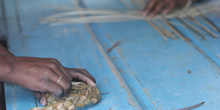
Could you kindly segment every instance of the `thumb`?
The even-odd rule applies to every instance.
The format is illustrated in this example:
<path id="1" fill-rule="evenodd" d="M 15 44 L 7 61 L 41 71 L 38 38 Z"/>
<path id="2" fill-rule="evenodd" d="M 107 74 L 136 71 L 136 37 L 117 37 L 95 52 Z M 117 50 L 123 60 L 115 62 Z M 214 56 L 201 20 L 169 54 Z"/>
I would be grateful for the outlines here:
<path id="1" fill-rule="evenodd" d="M 47 102 L 45 93 L 37 91 L 35 91 L 33 92 L 36 99 L 40 102 L 42 106 L 46 106 Z"/>

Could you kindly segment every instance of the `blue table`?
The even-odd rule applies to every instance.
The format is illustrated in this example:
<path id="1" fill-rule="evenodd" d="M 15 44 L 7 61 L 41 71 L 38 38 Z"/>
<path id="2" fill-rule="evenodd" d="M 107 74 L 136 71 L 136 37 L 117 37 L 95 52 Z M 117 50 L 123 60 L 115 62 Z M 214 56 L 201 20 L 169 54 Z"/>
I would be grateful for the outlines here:
<path id="1" fill-rule="evenodd" d="M 189 30 L 182 27 L 175 27 L 192 40 L 190 42 L 186 42 L 180 39 L 177 41 L 170 39 L 166 41 L 161 37 L 159 33 L 155 30 L 145 21 L 137 21 L 110 23 L 80 24 L 75 24 L 59 26 L 50 26 L 47 24 L 39 24 L 39 18 L 40 18 L 64 11 L 63 10 L 50 8 L 50 6 L 56 6 L 75 7 L 70 0 L 4 0 L 5 11 L 7 20 L 8 40 L 11 52 L 17 56 L 48 57 L 57 58 L 65 67 L 85 68 L 96 78 L 98 87 L 101 92 L 110 92 L 110 94 L 102 95 L 102 101 L 97 105 L 80 108 L 80 110 L 88 109 L 101 110 L 131 110 L 136 109 L 169 110 L 181 108 L 199 103 L 205 100 L 205 104 L 198 109 L 201 110 L 219 110 L 220 90 L 220 38 L 214 39 L 206 34 L 207 41 L 201 40 Z M 35 99 L 31 91 L 5 82 L 5 88 L 6 106 L 8 110 L 26 110 L 37 106 L 41 106 Z M 135 9 L 134 2 L 126 0 L 81 0 L 81 4 L 89 8 L 100 9 Z M 220 22 L 217 16 L 213 15 L 209 18 L 220 27 Z M 118 41 L 121 43 L 107 55 L 107 50 Z"/>

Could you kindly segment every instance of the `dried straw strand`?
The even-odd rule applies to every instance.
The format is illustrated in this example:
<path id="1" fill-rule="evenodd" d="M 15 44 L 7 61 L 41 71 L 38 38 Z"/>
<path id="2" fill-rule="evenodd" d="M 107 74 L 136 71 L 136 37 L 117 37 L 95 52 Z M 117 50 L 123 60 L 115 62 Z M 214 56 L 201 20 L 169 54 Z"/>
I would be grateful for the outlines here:
<path id="1" fill-rule="evenodd" d="M 188 40 L 184 37 L 186 36 L 184 36 L 176 29 L 174 28 L 176 27 L 174 27 L 169 23 L 170 22 L 165 19 L 161 19 L 169 28 L 179 36 L 182 40 L 186 40 L 186 41 Z"/>
<path id="2" fill-rule="evenodd" d="M 218 36 L 212 32 L 202 24 L 195 19 L 196 18 L 190 17 L 189 18 L 190 21 L 195 23 L 196 24 L 208 33 L 214 38 L 216 38 Z"/>
<path id="3" fill-rule="evenodd" d="M 162 28 L 162 30 L 164 33 L 165 34 L 170 37 L 176 40 L 178 39 L 167 29 L 159 22 L 157 21 L 155 21 L 156 25 Z"/>
<path id="4" fill-rule="evenodd" d="M 151 21 L 147 20 L 145 21 L 150 24 L 160 35 L 161 33 L 161 36 L 165 39 L 163 40 L 168 41 L 168 39 L 164 33 Z"/>
<path id="5" fill-rule="evenodd" d="M 177 20 L 183 24 L 191 30 L 196 34 L 202 38 L 203 40 L 207 40 L 206 39 L 199 31 L 199 30 L 192 25 L 186 21 L 184 20 L 186 19 L 177 18 Z"/>

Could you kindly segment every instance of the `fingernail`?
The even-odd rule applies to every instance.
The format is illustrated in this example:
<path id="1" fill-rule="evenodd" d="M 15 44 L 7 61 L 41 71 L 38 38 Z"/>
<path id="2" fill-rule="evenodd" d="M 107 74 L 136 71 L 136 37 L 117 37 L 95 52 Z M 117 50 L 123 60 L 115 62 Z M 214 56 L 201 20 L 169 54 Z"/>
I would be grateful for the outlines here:
<path id="1" fill-rule="evenodd" d="M 93 86 L 97 86 L 96 85 L 92 80 L 89 84 L 89 85 Z"/>
<path id="2" fill-rule="evenodd" d="M 46 100 L 45 99 L 41 99 L 40 102 L 42 105 L 42 106 L 46 106 Z"/>
<path id="3" fill-rule="evenodd" d="M 92 86 L 96 86 L 96 84 L 95 83 L 91 83 Z"/>

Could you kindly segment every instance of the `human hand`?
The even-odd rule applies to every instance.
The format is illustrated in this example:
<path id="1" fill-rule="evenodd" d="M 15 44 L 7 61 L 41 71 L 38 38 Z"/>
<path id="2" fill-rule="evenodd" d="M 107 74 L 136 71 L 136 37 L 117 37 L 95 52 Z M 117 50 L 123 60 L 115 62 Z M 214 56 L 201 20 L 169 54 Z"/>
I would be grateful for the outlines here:
<path id="1" fill-rule="evenodd" d="M 95 80 L 86 70 L 82 69 L 66 68 L 62 66 L 58 60 L 49 58 L 43 58 L 23 57 L 15 57 L 13 61 L 11 61 L 11 70 L 9 74 L 5 75 L 4 80 L 21 86 L 29 89 L 35 91 L 34 95 L 39 102 L 44 106 L 46 105 L 46 98 L 44 93 L 42 92 L 47 92 L 51 93 L 54 97 L 61 97 L 67 94 L 67 93 L 71 86 L 71 83 L 73 79 L 77 79 L 87 83 L 91 85 L 95 85 Z M 58 82 L 58 80 L 62 75 L 62 79 Z"/>
<path id="2" fill-rule="evenodd" d="M 167 14 L 168 13 L 173 9 L 177 7 L 181 7 L 185 5 L 186 5 L 186 3 L 190 0 L 150 0 L 147 4 L 143 11 L 143 16 L 147 16 L 154 17 L 154 16 L 162 11 L 163 14 Z M 192 0 L 193 2 L 197 0 Z"/>

